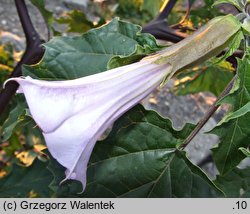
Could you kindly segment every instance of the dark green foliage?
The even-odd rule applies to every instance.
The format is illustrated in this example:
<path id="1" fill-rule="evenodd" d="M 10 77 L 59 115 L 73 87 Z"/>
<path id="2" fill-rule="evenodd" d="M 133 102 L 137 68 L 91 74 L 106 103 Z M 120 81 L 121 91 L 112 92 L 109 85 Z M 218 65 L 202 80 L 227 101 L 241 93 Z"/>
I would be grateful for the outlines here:
<path id="1" fill-rule="evenodd" d="M 101 28 L 91 30 L 81 36 L 69 37 L 60 37 L 54 38 L 49 42 L 45 44 L 46 51 L 42 61 L 34 66 L 25 66 L 22 74 L 36 78 L 49 79 L 73 79 L 101 72 L 107 70 L 109 66 L 112 67 L 120 66 L 124 64 L 128 64 L 143 57 L 147 54 L 159 49 L 159 47 L 156 43 L 155 39 L 151 35 L 140 33 L 141 27 L 137 25 L 130 24 L 130 23 L 115 19 Z"/>
<path id="2" fill-rule="evenodd" d="M 250 167 L 243 169 L 236 168 L 222 176 L 217 176 L 217 177 L 215 181 L 216 185 L 222 189 L 226 195 L 226 197 L 234 198 L 243 197 L 247 197 L 247 199 L 250 195 Z"/>
<path id="3" fill-rule="evenodd" d="M 48 187 L 48 186 L 52 179 L 52 175 L 51 174 L 47 169 L 47 164 L 49 163 L 44 163 L 38 160 L 35 160 L 33 164 L 29 167 L 24 167 L 16 165 L 14 165 L 12 170 L 9 175 L 1 179 L 0 180 L 0 197 L 28 197 L 31 195 L 29 194 L 34 194 L 38 197 L 50 197 L 50 191 Z"/>
<path id="4" fill-rule="evenodd" d="M 234 76 L 233 71 L 234 70 L 231 65 L 232 64 L 225 62 L 227 61 L 223 61 L 219 63 L 215 63 L 215 60 L 211 61 L 209 61 L 203 64 L 192 69 L 188 72 L 181 74 L 177 77 L 176 86 L 175 84 L 174 91 L 179 95 L 184 95 L 194 93 L 202 92 L 206 91 L 207 92 L 211 92 L 215 95 L 218 96 L 223 91 L 226 86 Z"/>
<path id="5" fill-rule="evenodd" d="M 50 164 L 50 169 L 56 177 L 50 187 L 54 191 L 57 197 L 160 197 L 212 197 L 222 195 L 219 191 L 200 169 L 195 166 L 186 158 L 185 153 L 176 150 L 176 146 L 189 134 L 192 129 L 192 125 L 186 125 L 180 132 L 173 129 L 170 120 L 161 118 L 158 114 L 152 111 L 147 111 L 141 106 L 137 106 L 128 112 L 115 123 L 111 132 L 105 140 L 97 142 L 89 163 L 87 185 L 85 192 L 81 195 L 76 194 L 80 186 L 78 182 L 71 182 L 69 181 L 58 187 L 59 182 L 64 178 L 63 168 L 54 163 Z"/>
<path id="6" fill-rule="evenodd" d="M 224 174 L 236 167 L 245 156 L 238 148 L 242 147 L 246 148 L 249 144 L 250 136 L 250 130 L 248 125 L 250 122 L 250 115 L 249 111 L 245 111 L 244 115 L 240 114 L 236 114 L 237 110 L 239 112 L 243 106 L 250 102 L 250 72 L 249 74 L 250 66 L 250 61 L 248 56 L 243 59 L 238 61 L 238 71 L 237 69 L 238 78 L 236 82 L 234 87 L 233 92 L 223 99 L 220 103 L 227 103 L 232 104 L 233 112 L 226 116 L 221 122 L 212 132 L 220 137 L 220 143 L 218 147 L 213 149 L 213 157 L 216 163 L 217 167 L 221 174 Z"/>

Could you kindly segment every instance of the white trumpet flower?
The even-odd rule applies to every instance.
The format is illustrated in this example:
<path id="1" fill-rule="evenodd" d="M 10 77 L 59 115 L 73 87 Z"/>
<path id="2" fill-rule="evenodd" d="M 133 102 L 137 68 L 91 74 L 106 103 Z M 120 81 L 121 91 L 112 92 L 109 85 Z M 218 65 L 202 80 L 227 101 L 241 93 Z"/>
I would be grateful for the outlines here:
<path id="1" fill-rule="evenodd" d="M 48 81 L 36 80 L 29 77 L 19 78 L 12 78 L 7 81 L 15 81 L 20 84 L 19 93 L 24 93 L 33 118 L 42 130 L 48 148 L 53 157 L 62 165 L 66 168 L 66 178 L 63 180 L 72 179 L 79 180 L 85 189 L 86 183 L 86 174 L 87 166 L 91 153 L 96 142 L 103 133 L 115 120 L 145 97 L 164 80 L 165 81 L 177 72 L 181 71 L 185 68 L 201 63 L 207 59 L 218 54 L 233 41 L 236 36 L 242 39 L 241 25 L 237 19 L 233 15 L 229 15 L 214 18 L 193 34 L 182 41 L 153 55 L 145 58 L 139 62 L 109 70 L 105 72 L 73 80 L 61 81 Z"/>
<path id="2" fill-rule="evenodd" d="M 24 93 L 26 99 L 32 116 L 38 125 L 42 130 L 48 149 L 54 158 L 62 165 L 66 168 L 66 177 L 63 181 L 70 179 L 74 179 L 80 181 L 84 189 L 86 185 L 86 175 L 87 165 L 92 151 L 95 144 L 98 139 L 112 123 L 124 113 L 148 95 L 152 90 L 156 88 L 171 71 L 171 66 L 166 64 L 162 65 L 151 63 L 150 57 L 149 60 L 145 60 L 132 64 L 109 70 L 105 72 L 73 80 L 59 81 L 46 81 L 33 79 L 29 77 L 12 78 L 7 81 L 15 81 L 19 83 L 18 93 Z"/>

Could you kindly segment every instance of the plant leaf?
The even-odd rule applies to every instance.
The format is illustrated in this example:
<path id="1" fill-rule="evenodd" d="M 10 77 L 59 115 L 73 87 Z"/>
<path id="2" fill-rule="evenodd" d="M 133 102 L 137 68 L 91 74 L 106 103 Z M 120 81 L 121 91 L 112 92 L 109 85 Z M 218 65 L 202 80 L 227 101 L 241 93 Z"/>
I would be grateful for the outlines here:
<path id="1" fill-rule="evenodd" d="M 115 123 L 111 132 L 106 139 L 97 143 L 92 154 L 88 169 L 88 181 L 85 192 L 81 195 L 76 195 L 76 191 L 79 190 L 79 183 L 70 181 L 58 187 L 58 183 L 63 174 L 64 169 L 59 169 L 56 164 L 50 165 L 50 170 L 53 171 L 56 178 L 50 186 L 54 190 L 57 197 L 154 197 L 212 197 L 216 195 L 220 195 L 220 192 L 199 168 L 195 166 L 186 158 L 185 154 L 176 150 L 176 148 L 192 129 L 192 125 L 188 124 L 180 131 L 174 130 L 169 120 L 161 118 L 158 114 L 152 111 L 146 111 L 142 106 L 136 106 Z"/>
<path id="2" fill-rule="evenodd" d="M 216 180 L 215 181 L 216 185 L 221 188 L 226 195 L 226 197 L 234 198 L 245 197 L 249 197 L 250 195 L 250 167 L 243 169 L 236 168 L 231 171 L 227 173 L 223 176 L 217 176 Z"/>
<path id="3" fill-rule="evenodd" d="M 233 112 L 231 112 L 223 118 L 222 122 L 219 123 L 226 122 L 227 122 L 231 120 L 236 119 L 243 116 L 249 112 L 250 110 L 250 102 L 249 102 L 243 106 L 239 109 Z"/>
<path id="4" fill-rule="evenodd" d="M 225 60 L 230 56 L 239 48 L 241 43 L 244 38 L 243 32 L 242 31 L 238 31 L 238 32 L 233 38 L 230 44 L 229 43 L 229 47 L 225 54 L 221 57 L 220 58 L 217 63 L 223 61 L 221 60 Z"/>
<path id="5" fill-rule="evenodd" d="M 250 35 L 250 21 L 249 17 L 247 18 L 245 18 L 242 24 L 242 28 L 244 33 L 248 36 Z"/>
<path id="6" fill-rule="evenodd" d="M 50 172 L 46 169 L 47 164 L 38 160 L 35 160 L 33 164 L 29 167 L 23 167 L 15 165 L 14 165 L 12 170 L 9 175 L 8 175 L 0 180 L 0 193 L 1 197 L 13 197 L 11 198 L 20 197 L 29 197 L 30 192 L 34 192 L 40 197 L 50 197 L 50 191 L 48 187 L 48 186 L 52 179 L 52 176 Z"/>
<path id="7" fill-rule="evenodd" d="M 193 7 L 190 12 L 190 19 L 194 26 L 199 27 L 197 26 L 201 26 L 206 23 L 207 23 L 207 21 L 217 16 L 223 15 L 223 13 L 219 10 L 217 8 L 213 8 L 212 6 L 214 2 L 214 0 L 204 0 L 204 4 L 201 6 L 197 7 Z"/>
<path id="8" fill-rule="evenodd" d="M 32 66 L 24 66 L 23 73 L 26 76 L 30 76 L 35 78 L 48 79 L 58 79 L 65 80 L 78 78 L 101 72 L 106 71 L 108 67 L 108 63 L 114 56 L 131 56 L 131 61 L 127 58 L 116 63 L 116 66 L 120 65 L 128 64 L 142 57 L 159 48 L 154 37 L 148 34 L 144 34 L 140 33 L 141 27 L 130 23 L 114 19 L 108 24 L 100 28 L 91 30 L 81 36 L 67 37 L 58 37 L 54 38 L 49 42 L 45 44 L 46 52 L 41 62 Z"/>
<path id="9" fill-rule="evenodd" d="M 245 156 L 239 150 L 240 147 L 248 148 L 250 137 L 250 131 L 249 127 L 250 119 L 250 113 L 245 113 L 243 117 L 239 112 L 243 112 L 245 108 L 244 106 L 250 101 L 250 75 L 249 71 L 250 67 L 250 61 L 248 57 L 245 57 L 243 60 L 239 59 L 238 62 L 238 69 L 237 71 L 238 75 L 238 79 L 235 84 L 234 91 L 222 100 L 221 99 L 220 103 L 227 103 L 232 104 L 233 112 L 219 123 L 212 131 L 212 133 L 217 134 L 220 138 L 220 142 L 219 146 L 213 149 L 213 157 L 215 161 L 217 167 L 221 174 L 224 174 L 229 171 L 236 167 Z"/>
<path id="10" fill-rule="evenodd" d="M 241 0 L 216 0 L 213 5 L 214 6 L 221 4 L 229 4 L 234 5 L 237 9 L 241 11 L 243 7 L 243 3 L 242 5 Z"/>
<path id="11" fill-rule="evenodd" d="M 78 10 L 74 10 L 67 13 L 65 17 L 65 15 L 57 19 L 56 22 L 60 24 L 64 24 L 68 25 L 67 33 L 68 32 L 72 32 L 83 33 L 91 29 L 91 28 L 98 27 L 98 25 L 96 26 L 90 21 L 88 20 L 86 16 L 82 11 Z"/>
<path id="12" fill-rule="evenodd" d="M 25 101 L 23 96 L 16 96 L 16 100 L 14 108 L 10 111 L 9 117 L 6 119 L 1 128 L 1 141 L 3 142 L 8 140 L 11 136 L 14 130 L 19 126 L 25 125 L 26 124 L 32 121 L 32 117 L 26 117 L 29 116 L 28 113 L 28 107 Z"/>
<path id="13" fill-rule="evenodd" d="M 239 149 L 246 157 L 250 157 L 250 153 L 249 149 L 248 149 L 241 147 Z"/>
<path id="14" fill-rule="evenodd" d="M 213 61 L 209 61 L 200 66 L 193 69 L 190 69 L 190 71 L 181 74 L 177 76 L 177 80 L 175 84 L 174 90 L 177 95 L 184 95 L 192 93 L 196 93 L 206 91 L 212 92 L 213 94 L 217 96 L 221 93 L 228 83 L 233 77 L 233 69 L 230 63 L 223 61 L 220 62 L 215 64 Z"/>

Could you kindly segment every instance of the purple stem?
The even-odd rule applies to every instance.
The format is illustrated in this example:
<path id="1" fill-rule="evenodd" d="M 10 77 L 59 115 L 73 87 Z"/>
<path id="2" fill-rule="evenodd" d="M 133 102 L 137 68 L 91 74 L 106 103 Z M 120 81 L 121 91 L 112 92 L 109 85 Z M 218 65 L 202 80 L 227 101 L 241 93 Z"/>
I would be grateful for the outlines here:
<path id="1" fill-rule="evenodd" d="M 28 13 L 28 11 L 25 3 L 24 0 L 15 0 L 15 3 L 20 20 L 21 23 L 23 28 L 26 40 L 26 49 L 20 61 L 16 66 L 10 76 L 10 78 L 14 77 L 18 77 L 22 75 L 22 73 L 21 68 L 23 64 L 33 64 L 39 62 L 42 57 L 44 53 L 44 50 L 42 46 L 41 46 L 44 41 L 41 40 L 38 34 L 34 28 Z M 12 97 L 15 93 L 18 87 L 17 83 L 13 81 L 12 81 L 8 83 L 7 83 L 5 87 L 0 93 L 0 115 L 3 113 L 6 107 L 9 103 Z"/>

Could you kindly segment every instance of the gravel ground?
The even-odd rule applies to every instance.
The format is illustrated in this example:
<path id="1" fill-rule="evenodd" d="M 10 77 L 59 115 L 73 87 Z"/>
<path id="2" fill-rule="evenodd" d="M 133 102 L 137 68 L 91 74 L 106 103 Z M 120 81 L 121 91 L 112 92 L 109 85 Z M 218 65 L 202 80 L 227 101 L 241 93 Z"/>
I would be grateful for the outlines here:
<path id="1" fill-rule="evenodd" d="M 159 112 L 162 116 L 171 118 L 173 122 L 174 127 L 178 129 L 182 127 L 186 122 L 197 123 L 208 109 L 215 97 L 208 93 L 201 93 L 193 95 L 181 96 L 176 96 L 170 91 L 173 84 L 173 80 L 163 88 L 155 90 L 148 98 L 142 101 L 146 108 L 153 109 Z M 25 41 L 21 26 L 14 4 L 14 0 L 0 0 L 0 33 L 2 29 L 2 37 L 0 34 L 0 39 L 3 42 L 11 41 L 15 43 L 18 50 L 25 50 Z M 192 161 L 196 163 L 200 161 L 210 153 L 210 148 L 214 146 L 218 142 L 218 138 L 213 135 L 204 135 L 201 131 L 186 149 Z M 46 29 L 43 19 L 37 9 L 28 1 L 27 2 L 30 15 L 35 26 L 42 38 L 47 38 Z M 47 8 L 53 11 L 57 15 L 68 9 L 63 3 L 62 1 L 50 0 L 52 1 L 46 1 Z M 221 112 L 214 117 L 210 119 L 202 131 L 207 131 L 213 128 L 220 117 Z M 214 166 L 209 166 L 209 174 L 214 177 L 216 170 Z"/>

